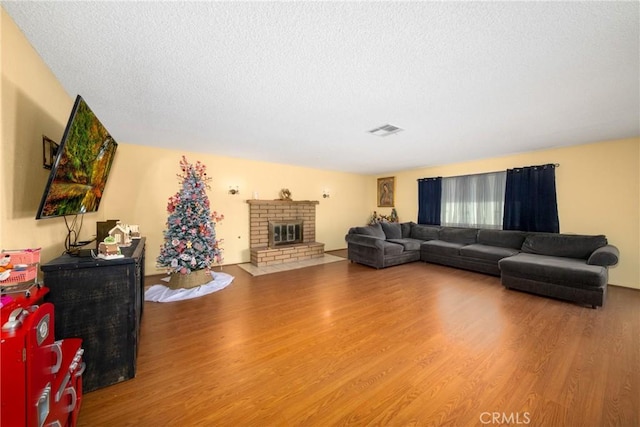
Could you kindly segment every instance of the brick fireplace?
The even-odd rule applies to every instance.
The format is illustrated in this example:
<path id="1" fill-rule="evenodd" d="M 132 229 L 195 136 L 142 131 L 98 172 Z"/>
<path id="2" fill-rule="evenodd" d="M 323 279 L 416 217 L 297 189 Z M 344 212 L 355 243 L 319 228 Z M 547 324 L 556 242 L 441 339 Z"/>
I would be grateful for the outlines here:
<path id="1" fill-rule="evenodd" d="M 324 256 L 324 244 L 315 241 L 316 217 L 316 205 L 320 202 L 316 201 L 259 200 L 247 200 L 250 211 L 250 241 L 251 263 L 259 267 L 320 257 Z M 274 229 L 277 233 L 278 238 L 274 239 Z"/>

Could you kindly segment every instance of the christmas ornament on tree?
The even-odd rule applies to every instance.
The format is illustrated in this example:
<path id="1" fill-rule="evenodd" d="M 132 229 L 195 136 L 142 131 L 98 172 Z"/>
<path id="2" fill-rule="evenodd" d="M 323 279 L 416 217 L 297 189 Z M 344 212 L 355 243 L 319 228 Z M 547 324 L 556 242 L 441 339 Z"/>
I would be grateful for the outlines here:
<path id="1" fill-rule="evenodd" d="M 198 161 L 195 165 L 189 163 L 184 155 L 180 163 L 182 172 L 177 175 L 181 188 L 177 193 L 169 198 L 167 209 L 169 214 L 164 235 L 165 242 L 161 247 L 157 262 L 158 266 L 166 267 L 171 276 L 169 288 L 188 288 L 202 285 L 213 280 L 209 270 L 213 264 L 221 264 L 223 259 L 222 254 L 221 241 L 216 238 L 215 225 L 225 217 L 212 210 L 205 190 L 209 188 L 210 178 L 206 176 L 206 166 Z"/>

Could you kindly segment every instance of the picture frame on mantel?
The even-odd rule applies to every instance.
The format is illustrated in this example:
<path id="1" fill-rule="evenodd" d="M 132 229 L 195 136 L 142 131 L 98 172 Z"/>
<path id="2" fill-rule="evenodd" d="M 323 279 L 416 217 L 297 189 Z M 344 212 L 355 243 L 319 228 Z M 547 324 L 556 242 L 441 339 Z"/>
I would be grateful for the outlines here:
<path id="1" fill-rule="evenodd" d="M 378 178 L 377 183 L 377 207 L 394 207 L 395 185 L 395 177 L 386 177 L 382 178 Z"/>

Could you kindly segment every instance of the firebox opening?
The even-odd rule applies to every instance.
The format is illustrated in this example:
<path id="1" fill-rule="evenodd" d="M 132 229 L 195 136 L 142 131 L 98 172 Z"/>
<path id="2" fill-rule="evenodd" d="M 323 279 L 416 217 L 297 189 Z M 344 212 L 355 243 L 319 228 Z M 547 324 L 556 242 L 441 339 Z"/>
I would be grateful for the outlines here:
<path id="1" fill-rule="evenodd" d="M 279 222 L 269 222 L 269 247 L 273 248 L 279 246 L 290 245 L 303 242 L 303 220 L 295 220 L 297 221 Z"/>

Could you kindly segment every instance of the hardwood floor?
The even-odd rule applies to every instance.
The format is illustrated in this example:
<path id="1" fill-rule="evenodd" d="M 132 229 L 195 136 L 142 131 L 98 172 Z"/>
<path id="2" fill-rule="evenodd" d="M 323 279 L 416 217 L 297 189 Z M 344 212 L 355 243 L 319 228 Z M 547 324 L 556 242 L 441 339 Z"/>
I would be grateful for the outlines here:
<path id="1" fill-rule="evenodd" d="M 85 395 L 79 419 L 79 426 L 217 426 L 439 425 L 626 426 L 640 426 L 640 291 L 610 286 L 605 308 L 593 309 L 502 288 L 499 278 L 419 262 L 378 270 L 344 261 L 254 278 L 235 265 L 222 270 L 236 277 L 228 288 L 198 299 L 165 304 L 146 302 L 136 378 Z"/>

